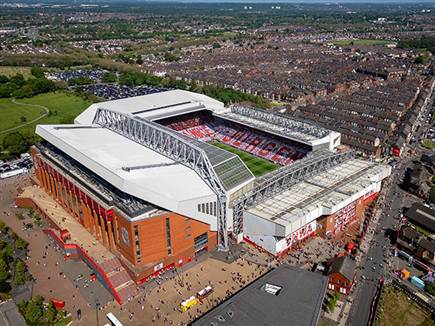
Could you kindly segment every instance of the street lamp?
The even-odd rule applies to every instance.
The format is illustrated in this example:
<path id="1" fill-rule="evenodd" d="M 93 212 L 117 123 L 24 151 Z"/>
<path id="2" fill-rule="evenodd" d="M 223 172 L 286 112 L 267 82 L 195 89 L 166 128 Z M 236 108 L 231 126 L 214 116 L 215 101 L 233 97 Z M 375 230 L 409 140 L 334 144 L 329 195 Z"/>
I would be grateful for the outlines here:
<path id="1" fill-rule="evenodd" d="M 95 299 L 96 316 L 96 325 L 99 326 L 99 310 L 100 302 L 99 304 L 98 300 Z"/>

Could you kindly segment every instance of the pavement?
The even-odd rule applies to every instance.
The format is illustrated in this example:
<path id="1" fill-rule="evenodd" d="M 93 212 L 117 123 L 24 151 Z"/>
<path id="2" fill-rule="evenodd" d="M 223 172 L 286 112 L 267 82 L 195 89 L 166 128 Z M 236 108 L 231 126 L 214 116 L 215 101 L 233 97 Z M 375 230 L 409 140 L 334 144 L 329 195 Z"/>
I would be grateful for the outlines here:
<path id="1" fill-rule="evenodd" d="M 80 308 L 83 314 L 92 310 L 86 299 L 82 296 L 81 291 L 68 278 L 64 278 L 64 262 L 63 257 L 50 242 L 40 227 L 35 226 L 31 229 L 27 229 L 23 227 L 23 223 L 28 223 L 33 221 L 28 217 L 24 220 L 20 220 L 15 216 L 19 212 L 23 212 L 23 210 L 15 208 L 14 201 L 20 189 L 29 185 L 31 173 L 19 176 L 2 180 L 0 191 L 0 219 L 4 221 L 8 226 L 12 228 L 17 235 L 29 243 L 28 254 L 26 261 L 27 266 L 35 281 L 30 291 L 33 295 L 40 294 L 46 299 L 54 298 L 66 301 L 65 309 L 70 312 L 74 312 Z"/>

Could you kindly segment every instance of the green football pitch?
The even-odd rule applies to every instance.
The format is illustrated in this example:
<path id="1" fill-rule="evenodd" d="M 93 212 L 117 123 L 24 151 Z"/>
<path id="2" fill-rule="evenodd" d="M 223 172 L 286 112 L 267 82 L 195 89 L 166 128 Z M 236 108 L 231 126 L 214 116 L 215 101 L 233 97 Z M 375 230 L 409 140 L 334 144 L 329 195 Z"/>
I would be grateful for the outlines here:
<path id="1" fill-rule="evenodd" d="M 217 141 L 212 141 L 210 144 L 235 154 L 239 156 L 240 158 L 246 165 L 256 177 L 258 177 L 268 173 L 278 168 L 279 166 L 269 161 L 250 154 L 236 149 L 230 146 Z"/>

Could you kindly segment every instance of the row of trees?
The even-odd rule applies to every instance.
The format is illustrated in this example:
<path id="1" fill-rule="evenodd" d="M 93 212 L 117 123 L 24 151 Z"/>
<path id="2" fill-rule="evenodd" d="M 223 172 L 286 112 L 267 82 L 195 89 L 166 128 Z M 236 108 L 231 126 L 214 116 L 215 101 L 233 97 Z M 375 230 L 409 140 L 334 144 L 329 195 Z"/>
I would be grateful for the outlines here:
<path id="1" fill-rule="evenodd" d="M 28 326 L 45 325 L 66 325 L 67 321 L 65 320 L 66 316 L 66 312 L 62 310 L 56 310 L 52 303 L 45 303 L 43 297 L 38 295 L 32 300 L 27 301 L 23 300 L 17 305 L 26 322 Z"/>
<path id="2" fill-rule="evenodd" d="M 4 222 L 0 220 L 0 291 L 2 297 L 7 297 L 14 286 L 22 285 L 27 281 L 31 279 L 31 277 L 23 260 L 18 257 L 23 257 L 26 255 L 25 251 L 27 250 L 28 244 L 26 241 L 18 237 L 13 231 L 13 230 L 6 226 Z"/>
<path id="3" fill-rule="evenodd" d="M 410 38 L 406 39 L 402 39 L 398 42 L 398 46 L 402 48 L 406 48 L 423 49 L 432 52 L 432 54 L 435 54 L 435 37 L 420 37 L 422 38 L 418 38 L 412 39 Z"/>
<path id="4" fill-rule="evenodd" d="M 38 94 L 50 92 L 56 90 L 57 88 L 56 84 L 52 81 L 45 78 L 43 71 L 37 67 L 32 67 L 31 72 L 33 77 L 31 78 L 25 79 L 23 75 L 18 73 L 14 76 L 10 77 L 4 75 L 0 75 L 0 98 L 13 97 L 17 98 L 21 98 L 30 97 Z"/>
<path id="5" fill-rule="evenodd" d="M 29 133 L 13 132 L 6 135 L 3 139 L 1 145 L 1 149 L 3 153 L 7 153 L 5 157 L 0 155 L 1 159 L 8 157 L 13 157 L 17 156 L 22 153 L 26 152 L 32 144 L 33 145 L 37 140 L 37 136 L 33 133 Z"/>

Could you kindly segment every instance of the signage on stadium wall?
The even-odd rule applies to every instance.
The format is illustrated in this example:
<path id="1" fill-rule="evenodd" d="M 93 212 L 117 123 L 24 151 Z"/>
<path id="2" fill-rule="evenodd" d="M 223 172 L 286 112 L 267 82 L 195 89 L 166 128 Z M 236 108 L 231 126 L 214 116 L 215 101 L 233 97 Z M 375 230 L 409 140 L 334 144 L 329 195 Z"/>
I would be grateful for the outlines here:
<path id="1" fill-rule="evenodd" d="M 288 248 L 311 235 L 315 233 L 317 224 L 315 220 L 293 232 L 284 239 L 286 244 L 286 248 L 283 249 L 283 250 Z"/>
<path id="2" fill-rule="evenodd" d="M 156 272 L 162 269 L 163 269 L 163 262 L 160 263 L 154 266 L 154 272 Z"/>
<path id="3" fill-rule="evenodd" d="M 334 230 L 340 230 L 350 221 L 356 216 L 356 201 L 355 201 L 350 204 L 336 212 Z"/>

